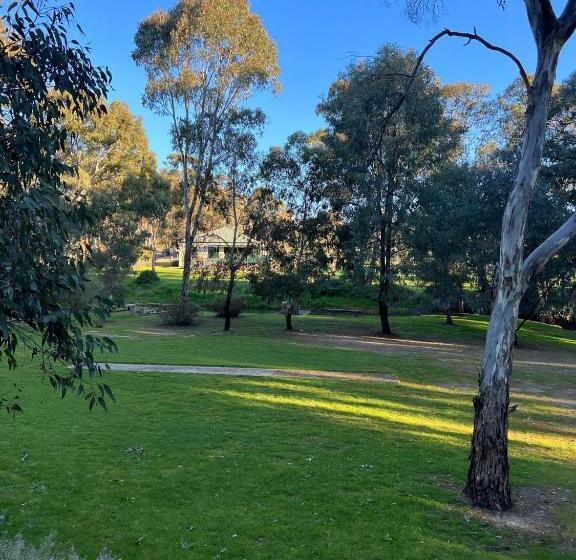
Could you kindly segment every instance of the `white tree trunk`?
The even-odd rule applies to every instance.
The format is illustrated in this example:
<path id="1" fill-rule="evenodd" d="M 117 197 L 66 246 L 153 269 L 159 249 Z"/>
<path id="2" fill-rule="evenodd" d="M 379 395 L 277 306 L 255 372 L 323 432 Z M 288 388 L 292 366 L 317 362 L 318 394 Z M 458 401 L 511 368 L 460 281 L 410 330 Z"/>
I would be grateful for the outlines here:
<path id="1" fill-rule="evenodd" d="M 523 144 L 517 176 L 505 210 L 502 225 L 500 255 L 496 292 L 487 336 L 483 364 L 479 381 L 479 391 L 474 400 L 475 418 L 468 478 L 465 491 L 475 505 L 504 511 L 512 505 L 509 477 L 508 450 L 508 420 L 509 384 L 512 367 L 514 340 L 520 303 L 525 290 L 523 253 L 526 222 L 529 206 L 534 193 L 541 162 L 549 103 L 555 78 L 558 58 L 561 48 L 561 43 L 552 37 L 540 42 L 537 70 L 529 95 Z"/>

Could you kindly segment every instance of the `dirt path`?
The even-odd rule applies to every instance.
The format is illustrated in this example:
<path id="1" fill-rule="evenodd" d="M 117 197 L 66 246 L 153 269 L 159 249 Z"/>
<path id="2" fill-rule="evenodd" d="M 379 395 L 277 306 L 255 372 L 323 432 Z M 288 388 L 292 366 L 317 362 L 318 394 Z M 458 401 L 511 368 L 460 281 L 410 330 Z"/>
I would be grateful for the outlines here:
<path id="1" fill-rule="evenodd" d="M 287 370 L 256 368 L 224 367 L 190 366 L 168 365 L 138 364 L 108 363 L 109 370 L 116 371 L 150 373 L 174 373 L 208 375 L 240 376 L 257 377 L 290 377 L 321 378 L 378 383 L 399 383 L 397 376 L 384 375 L 375 375 L 339 372 L 304 370 Z M 101 364 L 102 368 L 107 367 Z"/>
<path id="2" fill-rule="evenodd" d="M 344 349 L 350 349 L 368 351 L 392 355 L 404 355 L 414 357 L 429 358 L 458 365 L 459 369 L 470 366 L 476 370 L 482 360 L 483 346 L 472 344 L 461 344 L 368 336 L 297 333 L 298 342 Z M 576 353 L 566 350 L 543 348 L 520 347 L 515 350 L 514 365 L 519 366 L 533 366 L 539 369 L 548 368 L 555 372 L 576 377 Z"/>
<path id="3" fill-rule="evenodd" d="M 478 344 L 462 344 L 413 340 L 396 338 L 385 338 L 377 336 L 355 335 L 294 333 L 293 335 L 299 344 L 307 344 L 326 347 L 374 352 L 379 354 L 431 360 L 437 365 L 444 365 L 453 371 L 468 374 L 461 386 L 475 388 L 477 374 L 482 360 L 483 346 Z M 518 390 L 532 393 L 553 395 L 557 397 L 563 397 L 567 404 L 576 408 L 576 352 L 570 350 L 524 346 L 515 349 L 513 386 Z M 533 381 L 534 375 L 538 376 L 538 382 Z"/>

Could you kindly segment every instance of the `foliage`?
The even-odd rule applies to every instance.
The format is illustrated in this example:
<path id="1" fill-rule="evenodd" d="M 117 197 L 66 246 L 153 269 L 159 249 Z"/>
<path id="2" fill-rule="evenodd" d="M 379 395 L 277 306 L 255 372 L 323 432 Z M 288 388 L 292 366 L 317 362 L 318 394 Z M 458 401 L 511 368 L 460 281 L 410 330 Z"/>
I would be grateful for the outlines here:
<path id="1" fill-rule="evenodd" d="M 200 311 L 200 307 L 197 305 L 187 300 L 179 299 L 179 300 L 171 304 L 166 305 L 163 311 L 163 322 L 168 325 L 177 326 L 189 326 L 193 325 Z"/>
<path id="2" fill-rule="evenodd" d="M 306 135 L 300 131 L 291 135 L 284 146 L 271 148 L 262 164 L 262 176 L 281 204 L 275 212 L 269 211 L 259 234 L 259 239 L 267 256 L 261 267 L 262 280 L 260 289 L 269 294 L 280 293 L 295 303 L 313 278 L 322 274 L 331 263 L 331 256 L 334 239 L 334 217 L 323 193 L 322 170 L 321 163 L 325 148 L 317 135 Z"/>
<path id="3" fill-rule="evenodd" d="M 66 115 L 65 126 L 71 134 L 66 151 L 66 158 L 79 172 L 68 179 L 71 184 L 86 192 L 89 211 L 94 218 L 94 225 L 86 235 L 93 249 L 92 258 L 94 265 L 104 279 L 104 295 L 111 295 L 119 305 L 123 300 L 121 285 L 124 277 L 128 275 L 143 251 L 145 242 L 149 237 L 156 235 L 171 204 L 170 187 L 166 180 L 156 172 L 155 158 L 149 147 L 141 119 L 133 116 L 126 104 L 115 101 L 108 105 L 105 113 L 81 119 L 71 113 Z"/>
<path id="4" fill-rule="evenodd" d="M 93 222 L 83 197 L 63 180 L 74 174 L 74 168 L 63 162 L 59 154 L 67 145 L 69 133 L 62 125 L 63 116 L 70 111 L 80 120 L 92 114 L 104 114 L 106 109 L 101 100 L 108 90 L 110 75 L 106 70 L 92 66 L 84 47 L 67 36 L 70 26 L 75 25 L 73 8 L 67 5 L 59 7 L 51 2 L 39 0 L 12 3 L 1 17 L 4 32 L 0 41 L 0 159 L 3 163 L 0 172 L 0 355 L 6 359 L 10 367 L 16 366 L 16 348 L 23 346 L 41 357 L 40 367 L 63 396 L 73 387 L 86 397 L 91 409 L 96 403 L 105 406 L 106 385 L 92 383 L 98 368 L 92 356 L 96 347 L 114 348 L 113 342 L 104 337 L 100 340 L 90 335 L 82 336 L 81 327 L 91 326 L 93 315 L 103 317 L 110 305 L 97 297 L 74 311 L 64 303 L 75 290 L 82 289 L 87 280 L 84 262 L 89 248 L 77 240 Z M 0 404 L 10 411 L 20 410 L 18 403 L 1 396 Z M 71 365 L 66 373 L 59 373 L 52 367 L 56 361 Z M 87 369 L 89 377 L 82 375 Z"/>
<path id="5" fill-rule="evenodd" d="M 433 298 L 438 299 L 438 308 L 449 315 L 463 299 L 465 284 L 468 280 L 469 270 L 466 264 L 467 244 L 474 231 L 474 201 L 469 199 L 470 193 L 468 186 L 474 183 L 474 177 L 468 166 L 454 166 L 445 168 L 420 184 L 417 193 L 417 200 L 407 222 L 406 244 L 409 248 L 411 268 L 417 278 L 427 286 Z"/>
<path id="6" fill-rule="evenodd" d="M 157 272 L 152 270 L 142 270 L 138 275 L 136 279 L 136 283 L 140 285 L 153 284 L 151 283 L 159 282 L 159 278 Z"/>
<path id="7" fill-rule="evenodd" d="M 239 317 L 242 312 L 246 309 L 246 304 L 244 300 L 236 297 L 232 297 L 230 301 L 230 316 L 234 318 Z M 222 298 L 215 301 L 212 308 L 218 317 L 225 317 L 225 308 L 224 310 L 226 300 Z"/>
<path id="8" fill-rule="evenodd" d="M 261 271 L 257 274 L 251 274 L 249 277 L 251 287 L 254 293 L 273 305 L 285 300 L 296 302 L 302 297 L 307 290 L 308 286 L 307 278 L 297 274 L 288 274 L 280 272 L 276 272 L 268 269 Z"/>
<path id="9" fill-rule="evenodd" d="M 259 17 L 251 12 L 247 0 L 225 0 L 217 2 L 206 2 L 199 0 L 180 0 L 171 11 L 158 10 L 141 22 L 135 37 L 134 61 L 146 69 L 148 80 L 144 97 L 145 105 L 160 114 L 171 118 L 173 144 L 182 179 L 182 207 L 184 222 L 184 271 L 181 290 L 182 297 L 187 297 L 190 284 L 192 245 L 200 226 L 205 205 L 214 189 L 214 177 L 223 154 L 222 135 L 230 119 L 236 117 L 235 109 L 255 91 L 271 85 L 277 89 L 278 66 L 276 46 L 268 36 Z"/>

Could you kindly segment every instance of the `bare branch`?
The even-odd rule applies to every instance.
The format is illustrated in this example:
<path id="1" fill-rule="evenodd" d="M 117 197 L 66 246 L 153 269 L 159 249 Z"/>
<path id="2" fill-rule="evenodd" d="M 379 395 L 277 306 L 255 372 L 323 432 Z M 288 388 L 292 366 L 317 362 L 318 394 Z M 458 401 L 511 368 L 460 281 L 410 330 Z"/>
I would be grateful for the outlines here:
<path id="1" fill-rule="evenodd" d="M 494 45 L 476 33 L 476 30 L 472 33 L 459 32 L 448 29 L 444 29 L 432 38 L 427 45 L 421 52 L 417 59 L 413 72 L 408 78 L 406 86 L 403 93 L 399 96 L 396 102 L 387 114 L 385 115 L 382 127 L 376 143 L 371 161 L 375 161 L 381 148 L 386 132 L 392 118 L 400 109 L 408 96 L 416 78 L 418 72 L 422 65 L 424 58 L 431 48 L 442 38 L 446 36 L 453 37 L 460 37 L 468 39 L 468 43 L 475 41 L 479 42 L 487 48 L 505 55 L 513 61 L 517 67 L 528 93 L 530 93 L 532 87 L 528 75 L 519 59 L 509 51 L 501 47 Z"/>
<path id="2" fill-rule="evenodd" d="M 576 238 L 576 212 L 559 228 L 551 235 L 525 259 L 522 274 L 523 286 L 527 287 L 532 278 L 542 270 L 549 261 L 554 256 L 573 239 Z"/>
<path id="3" fill-rule="evenodd" d="M 474 30 L 474 33 L 466 33 L 446 30 L 446 34 L 451 37 L 458 37 L 467 38 L 468 42 L 475 41 L 479 42 L 485 47 L 490 50 L 501 53 L 511 59 L 517 67 L 528 93 L 530 93 L 532 87 L 527 73 L 524 68 L 521 62 L 514 54 L 507 50 L 491 43 L 479 35 Z"/>

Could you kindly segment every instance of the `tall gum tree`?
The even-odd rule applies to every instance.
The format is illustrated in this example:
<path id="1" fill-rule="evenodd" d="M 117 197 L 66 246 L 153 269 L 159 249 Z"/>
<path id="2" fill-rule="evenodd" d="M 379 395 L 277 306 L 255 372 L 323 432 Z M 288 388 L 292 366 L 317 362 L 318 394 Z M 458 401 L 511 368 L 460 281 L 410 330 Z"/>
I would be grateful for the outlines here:
<path id="1" fill-rule="evenodd" d="M 523 0 L 537 51 L 537 62 L 533 77 L 529 78 L 518 58 L 508 51 L 492 44 L 476 33 L 458 32 L 446 29 L 436 35 L 418 57 L 420 62 L 436 42 L 444 37 L 462 37 L 480 44 L 511 59 L 518 68 L 527 91 L 527 100 L 519 162 L 516 176 L 507 201 L 502 222 L 498 270 L 482 368 L 479 377 L 479 389 L 474 401 L 475 414 L 469 468 L 465 492 L 474 505 L 497 510 L 507 510 L 512 504 L 509 476 L 508 443 L 508 414 L 510 377 L 512 369 L 514 342 L 520 303 L 531 281 L 561 249 L 576 236 L 576 212 L 571 217 L 525 258 L 524 251 L 528 211 L 536 190 L 542 158 L 549 107 L 554 85 L 559 57 L 564 46 L 576 30 L 576 0 L 568 0 L 559 16 L 556 12 L 550 0 Z M 409 16 L 416 20 L 426 10 L 437 11 L 443 0 L 409 0 L 406 5 Z M 505 6 L 505 0 L 497 0 L 500 5 Z"/>
<path id="2" fill-rule="evenodd" d="M 133 56 L 135 62 L 146 70 L 148 80 L 143 103 L 159 114 L 170 118 L 173 144 L 179 156 L 182 178 L 182 202 L 185 222 L 183 272 L 181 297 L 187 298 L 190 285 L 192 246 L 200 224 L 209 188 L 222 155 L 222 132 L 231 113 L 256 90 L 271 86 L 277 90 L 279 72 L 276 46 L 267 34 L 259 17 L 251 12 L 247 0 L 180 0 L 172 10 L 157 10 L 141 22 L 135 36 L 136 47 Z"/>
<path id="3" fill-rule="evenodd" d="M 359 229 L 368 235 L 355 240 L 355 246 L 367 255 L 369 269 L 376 263 L 379 278 L 378 305 L 382 335 L 392 335 L 392 330 L 389 319 L 389 297 L 398 245 L 398 225 L 403 222 L 414 195 L 413 188 L 419 175 L 426 173 L 449 153 L 458 134 L 453 134 L 448 121 L 444 116 L 444 102 L 438 80 L 431 70 L 422 66 L 414 78 L 411 91 L 401 109 L 389 121 L 386 135 L 381 136 L 382 125 L 389 109 L 404 89 L 405 82 L 417 59 L 411 51 L 403 51 L 392 45 L 384 45 L 372 59 L 358 61 L 347 68 L 332 85 L 327 96 L 318 107 L 318 111 L 328 122 L 328 134 L 325 140 L 334 155 L 334 172 L 339 179 L 333 181 L 335 197 L 352 222 L 362 222 L 367 226 Z"/>

